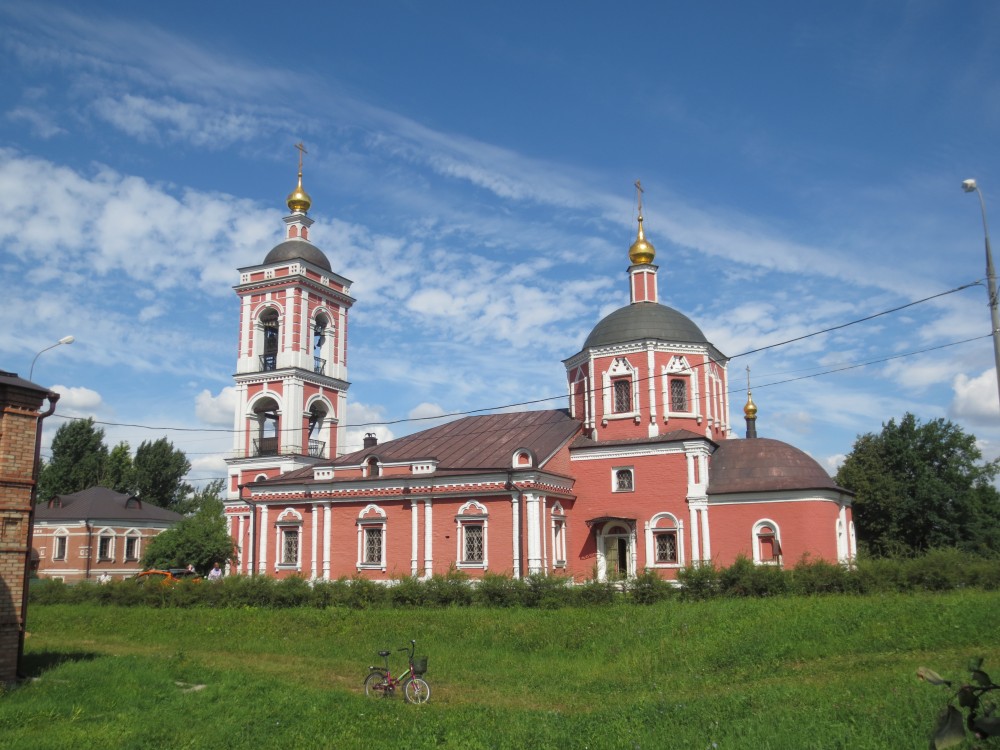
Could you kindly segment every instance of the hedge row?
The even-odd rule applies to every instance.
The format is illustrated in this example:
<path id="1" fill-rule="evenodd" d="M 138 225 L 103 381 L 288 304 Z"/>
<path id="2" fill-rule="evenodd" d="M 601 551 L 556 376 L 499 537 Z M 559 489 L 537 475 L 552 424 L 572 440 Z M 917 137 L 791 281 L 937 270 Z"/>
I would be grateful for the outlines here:
<path id="1" fill-rule="evenodd" d="M 646 604 L 673 597 L 683 600 L 731 597 L 828 594 L 867 594 L 884 592 L 939 591 L 970 587 L 991 590 L 1000 589 L 1000 560 L 979 558 L 954 550 L 938 550 L 918 558 L 865 560 L 850 568 L 821 561 L 804 559 L 790 569 L 756 565 L 743 557 L 725 569 L 707 565 L 681 569 L 678 586 L 648 572 L 626 581 L 588 581 L 574 586 L 568 578 L 536 575 L 518 579 L 490 573 L 475 581 L 459 571 L 422 580 L 408 576 L 389 586 L 361 578 L 313 582 L 297 577 L 278 579 L 262 576 L 230 576 L 216 582 L 184 580 L 170 586 L 155 581 L 144 583 L 126 580 L 102 585 L 86 582 L 71 586 L 54 581 L 34 581 L 29 600 L 35 603 L 67 603 L 90 602 L 126 606 L 185 607 L 189 606 L 278 608 L 298 606 L 321 608 L 421 607 L 466 606 L 552 608 L 628 602 Z"/>

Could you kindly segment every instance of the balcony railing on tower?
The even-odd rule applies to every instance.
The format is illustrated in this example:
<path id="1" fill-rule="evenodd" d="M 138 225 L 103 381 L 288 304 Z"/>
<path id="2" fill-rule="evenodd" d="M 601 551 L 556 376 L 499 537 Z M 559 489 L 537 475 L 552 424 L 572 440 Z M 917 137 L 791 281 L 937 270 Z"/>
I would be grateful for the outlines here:
<path id="1" fill-rule="evenodd" d="M 276 366 L 277 355 L 273 353 L 265 354 L 259 355 L 259 361 L 260 371 L 273 371 L 277 369 Z"/>
<path id="2" fill-rule="evenodd" d="M 291 447 L 279 445 L 279 437 L 253 439 L 252 457 L 264 457 L 284 455 L 294 455 L 298 454 L 307 455 L 314 458 L 324 458 L 326 442 L 310 439 L 302 451 Z"/>
<path id="3" fill-rule="evenodd" d="M 325 370 L 326 363 L 326 359 L 318 357 L 314 357 L 314 373 L 323 374 Z"/>

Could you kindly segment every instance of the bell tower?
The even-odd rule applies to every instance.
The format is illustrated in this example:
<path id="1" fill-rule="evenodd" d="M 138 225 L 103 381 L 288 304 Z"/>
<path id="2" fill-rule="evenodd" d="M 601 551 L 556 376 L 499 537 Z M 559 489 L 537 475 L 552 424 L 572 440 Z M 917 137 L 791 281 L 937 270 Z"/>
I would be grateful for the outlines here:
<path id="1" fill-rule="evenodd" d="M 354 301 L 350 294 L 351 281 L 334 272 L 326 255 L 308 239 L 314 220 L 307 215 L 312 200 L 302 185 L 303 144 L 299 144 L 298 184 L 286 201 L 291 214 L 284 218 L 285 239 L 269 251 L 261 264 L 239 269 L 239 282 L 234 288 L 240 300 L 239 331 L 235 383 L 239 398 L 234 421 L 235 436 L 232 456 L 226 460 L 229 466 L 228 498 L 239 499 L 241 485 L 333 459 L 340 454 L 346 428 L 347 369 L 346 365 L 348 311 Z"/>

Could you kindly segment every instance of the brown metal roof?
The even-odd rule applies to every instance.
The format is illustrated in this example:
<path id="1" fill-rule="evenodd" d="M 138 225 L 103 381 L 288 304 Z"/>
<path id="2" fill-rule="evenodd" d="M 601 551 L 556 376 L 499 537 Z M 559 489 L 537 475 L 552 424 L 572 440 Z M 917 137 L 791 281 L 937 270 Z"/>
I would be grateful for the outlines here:
<path id="1" fill-rule="evenodd" d="M 581 422 L 569 416 L 567 410 L 541 410 L 465 417 L 454 421 L 340 457 L 334 462 L 334 466 L 357 465 L 374 455 L 383 463 L 435 459 L 439 470 L 510 469 L 513 451 L 526 448 L 534 453 L 536 467 L 542 466 L 556 451 L 579 431 Z"/>
<path id="2" fill-rule="evenodd" d="M 832 490 L 845 493 L 816 461 L 798 448 L 777 440 L 765 438 L 733 439 L 721 441 L 711 458 L 707 494 L 712 495 L 745 492 L 764 492 L 768 491 L 818 489 Z"/>
<path id="3" fill-rule="evenodd" d="M 333 467 L 358 466 L 373 456 L 383 463 L 437 461 L 436 474 L 471 474 L 482 471 L 508 470 L 512 468 L 512 458 L 515 450 L 526 449 L 534 454 L 533 468 L 540 468 L 581 429 L 580 422 L 570 416 L 567 410 L 540 410 L 467 417 L 342 456 L 333 461 Z M 262 482 L 267 484 L 312 483 L 315 467 L 308 466 Z M 331 480 L 314 480 L 322 484 Z"/>
<path id="4" fill-rule="evenodd" d="M 138 523 L 142 521 L 154 521 L 176 523 L 183 518 L 182 514 L 151 504 L 144 504 L 135 497 L 97 486 L 75 493 L 57 496 L 46 502 L 42 502 L 35 507 L 35 521 L 73 520 L 126 520 L 130 523 Z"/>

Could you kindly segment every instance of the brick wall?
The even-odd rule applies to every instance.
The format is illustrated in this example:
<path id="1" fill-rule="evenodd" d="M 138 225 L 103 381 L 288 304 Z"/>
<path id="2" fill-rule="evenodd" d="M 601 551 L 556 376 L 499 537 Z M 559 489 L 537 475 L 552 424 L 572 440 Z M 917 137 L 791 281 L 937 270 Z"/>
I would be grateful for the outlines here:
<path id="1" fill-rule="evenodd" d="M 44 390 L 3 372 L 0 384 L 0 684 L 16 680 L 19 655 L 22 647 L 24 590 L 26 567 L 29 561 L 30 523 L 35 466 L 36 431 L 39 423 L 39 409 L 46 394 Z"/>

